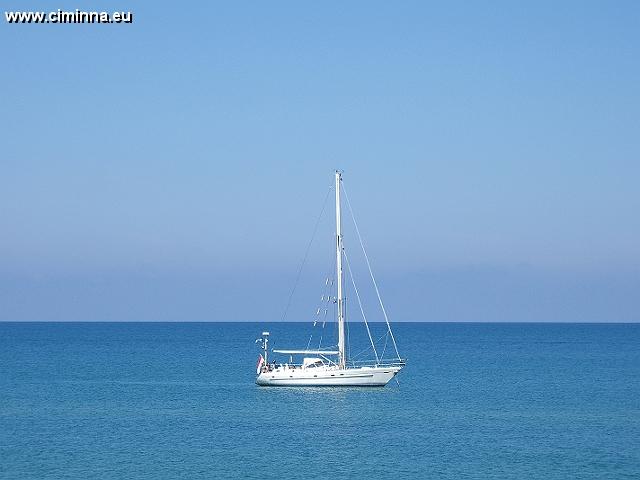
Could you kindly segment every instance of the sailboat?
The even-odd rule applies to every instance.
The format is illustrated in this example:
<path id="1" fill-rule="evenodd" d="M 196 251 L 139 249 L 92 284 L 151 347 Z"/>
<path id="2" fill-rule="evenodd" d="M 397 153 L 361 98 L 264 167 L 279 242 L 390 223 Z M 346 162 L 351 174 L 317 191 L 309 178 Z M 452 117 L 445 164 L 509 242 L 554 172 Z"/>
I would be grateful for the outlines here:
<path id="1" fill-rule="evenodd" d="M 291 361 L 286 363 L 268 362 L 270 332 L 262 332 L 262 337 L 255 341 L 260 344 L 263 351 L 259 357 L 256 369 L 256 385 L 263 386 L 384 386 L 399 373 L 405 365 L 405 361 L 400 357 L 395 339 L 374 277 L 357 226 L 354 222 L 366 261 L 385 320 L 387 329 L 386 338 L 391 340 L 396 356 L 389 360 L 384 360 L 384 351 L 379 355 L 363 310 L 359 294 L 354 282 L 354 288 L 363 317 L 374 357 L 371 361 L 357 361 L 348 359 L 345 338 L 345 309 L 343 262 L 346 258 L 349 271 L 350 269 L 343 244 L 341 210 L 342 172 L 335 171 L 336 253 L 336 296 L 330 299 L 336 304 L 337 338 L 337 348 L 329 349 L 310 349 L 309 345 L 304 349 L 273 349 L 274 353 L 288 355 Z M 294 355 L 303 357 L 301 363 L 292 362 Z"/>

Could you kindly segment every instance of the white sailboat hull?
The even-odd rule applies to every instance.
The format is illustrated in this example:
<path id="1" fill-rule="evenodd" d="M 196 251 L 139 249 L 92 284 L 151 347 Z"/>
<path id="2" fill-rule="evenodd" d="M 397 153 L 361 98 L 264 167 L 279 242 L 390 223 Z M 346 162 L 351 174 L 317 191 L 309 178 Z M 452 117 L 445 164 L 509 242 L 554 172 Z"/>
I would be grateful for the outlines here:
<path id="1" fill-rule="evenodd" d="M 365 367 L 340 369 L 333 367 L 313 369 L 289 368 L 283 368 L 260 373 L 256 379 L 256 384 L 260 386 L 384 386 L 401 370 L 402 366 L 391 366 L 387 367 Z"/>

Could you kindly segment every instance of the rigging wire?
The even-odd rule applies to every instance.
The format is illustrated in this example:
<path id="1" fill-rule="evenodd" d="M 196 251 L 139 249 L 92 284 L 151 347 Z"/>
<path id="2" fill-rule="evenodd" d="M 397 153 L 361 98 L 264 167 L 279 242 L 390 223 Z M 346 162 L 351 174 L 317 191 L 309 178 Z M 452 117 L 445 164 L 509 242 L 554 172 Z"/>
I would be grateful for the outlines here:
<path id="1" fill-rule="evenodd" d="M 376 363 L 379 363 L 379 358 L 371 334 L 358 290 L 352 273 L 349 260 L 345 250 L 343 250 L 344 257 L 346 261 L 347 269 L 353 285 L 361 312 L 363 317 L 366 328 L 376 359 Z"/>
<path id="2" fill-rule="evenodd" d="M 347 315 L 347 296 L 345 295 L 343 298 L 343 307 L 344 323 L 346 334 L 346 343 L 345 347 L 346 351 L 346 358 L 350 358 L 351 351 L 350 342 L 350 322 L 347 321 L 348 316 Z M 346 287 L 344 292 L 346 293 Z"/>
<path id="3" fill-rule="evenodd" d="M 350 203 L 347 192 L 343 185 L 342 187 L 353 222 L 367 265 L 378 299 L 380 305 L 387 325 L 388 331 L 391 337 L 394 348 L 398 359 L 402 358 L 400 357 L 396 342 L 393 334 L 391 328 L 385 308 L 380 295 L 378 286 L 373 273 L 368 256 L 364 247 L 364 244 Z"/>
<path id="4" fill-rule="evenodd" d="M 384 358 L 384 354 L 385 354 L 388 342 L 388 338 L 389 336 L 387 331 L 387 334 L 385 336 L 385 342 L 382 353 L 381 358 Z"/>
<path id="5" fill-rule="evenodd" d="M 305 264 L 311 247 L 314 239 L 317 232 L 318 227 L 326 206 L 329 195 L 333 187 L 329 187 L 329 188 L 325 197 L 320 214 L 317 219 L 314 228 L 311 239 L 308 244 L 301 264 L 298 270 L 294 284 L 294 285 L 288 299 L 284 312 L 282 316 L 282 321 L 285 320 L 290 307 L 293 296 L 297 288 L 300 278 L 303 269 Z"/>
<path id="6" fill-rule="evenodd" d="M 369 346 L 368 347 L 364 349 L 354 356 L 350 359 L 353 360 L 361 355 L 362 355 L 367 352 L 373 347 Z M 377 340 L 374 341 L 374 343 L 378 343 L 384 338 L 388 338 L 388 332 L 385 332 L 384 334 L 380 336 Z M 384 362 L 384 359 L 381 355 L 380 359 L 380 363 Z"/>
<path id="7" fill-rule="evenodd" d="M 328 312 L 328 304 L 333 297 L 332 294 L 332 290 L 334 283 L 334 278 L 331 277 L 330 273 L 325 279 L 325 280 L 320 303 L 316 313 L 315 319 L 313 323 L 313 327 L 316 327 L 318 322 L 320 322 L 320 312 L 324 309 L 324 314 L 322 320 L 322 329 L 320 332 L 320 340 L 318 345 L 318 349 L 320 351 Z M 329 259 L 327 270 L 331 271 L 331 258 Z M 310 345 L 313 335 L 313 330 L 309 338 L 308 345 Z"/>

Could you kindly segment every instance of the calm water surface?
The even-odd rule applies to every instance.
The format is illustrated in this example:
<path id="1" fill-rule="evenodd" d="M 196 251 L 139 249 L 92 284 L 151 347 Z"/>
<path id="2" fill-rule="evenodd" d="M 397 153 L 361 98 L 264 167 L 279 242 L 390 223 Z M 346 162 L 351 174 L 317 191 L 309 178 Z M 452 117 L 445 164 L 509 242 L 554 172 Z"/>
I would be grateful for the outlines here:
<path id="1" fill-rule="evenodd" d="M 410 361 L 398 380 L 383 389 L 258 388 L 253 384 L 258 351 L 254 341 L 264 328 L 271 330 L 274 347 L 306 346 L 310 329 L 306 324 L 266 324 L 35 323 L 0 323 L 0 479 L 170 478 L 318 478 L 322 476 L 358 478 L 496 478 L 593 479 L 640 478 L 640 324 L 399 324 L 394 328 L 402 354 Z"/>

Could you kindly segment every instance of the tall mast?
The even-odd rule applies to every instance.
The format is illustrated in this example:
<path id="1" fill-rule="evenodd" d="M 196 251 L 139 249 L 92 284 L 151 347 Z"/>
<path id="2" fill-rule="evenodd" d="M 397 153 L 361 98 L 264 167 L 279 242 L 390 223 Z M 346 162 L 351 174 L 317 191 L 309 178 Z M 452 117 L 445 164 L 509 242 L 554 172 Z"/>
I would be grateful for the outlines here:
<path id="1" fill-rule="evenodd" d="M 341 173 L 336 170 L 335 175 L 336 214 L 336 261 L 337 283 L 337 309 L 338 331 L 338 346 L 339 356 L 338 361 L 340 368 L 345 368 L 346 364 L 345 345 L 344 311 L 343 292 L 342 250 L 341 215 L 340 189 Z"/>

